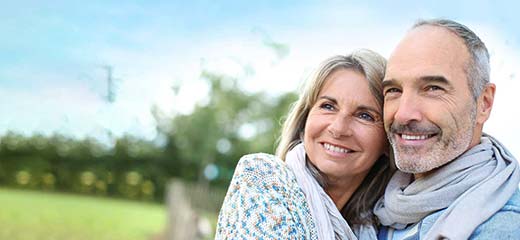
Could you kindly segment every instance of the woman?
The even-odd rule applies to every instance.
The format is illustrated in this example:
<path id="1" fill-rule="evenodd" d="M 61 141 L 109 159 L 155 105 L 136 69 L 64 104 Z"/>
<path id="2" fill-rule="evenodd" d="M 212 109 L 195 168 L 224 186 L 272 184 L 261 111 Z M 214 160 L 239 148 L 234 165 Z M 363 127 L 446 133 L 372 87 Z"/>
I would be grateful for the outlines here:
<path id="1" fill-rule="evenodd" d="M 358 50 L 347 56 L 336 56 L 326 60 L 308 81 L 299 99 L 293 106 L 283 127 L 276 157 L 268 154 L 253 154 L 242 157 L 238 164 L 220 213 L 217 228 L 216 239 L 259 239 L 376 239 L 376 231 L 377 221 L 371 212 L 376 201 L 383 193 L 386 185 L 393 172 L 387 157 L 387 143 L 382 121 L 382 110 L 383 100 L 381 84 L 384 74 L 386 60 L 376 53 L 368 50 Z"/>

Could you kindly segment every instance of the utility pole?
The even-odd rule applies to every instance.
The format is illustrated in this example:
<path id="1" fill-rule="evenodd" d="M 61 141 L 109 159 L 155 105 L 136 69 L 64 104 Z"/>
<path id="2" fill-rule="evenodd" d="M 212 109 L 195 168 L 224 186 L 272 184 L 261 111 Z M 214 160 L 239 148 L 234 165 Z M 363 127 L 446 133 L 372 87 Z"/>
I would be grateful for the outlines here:
<path id="1" fill-rule="evenodd" d="M 102 67 L 106 70 L 107 74 L 107 92 L 106 99 L 109 103 L 113 103 L 115 100 L 114 82 L 113 75 L 113 67 L 109 65 L 105 65 Z"/>

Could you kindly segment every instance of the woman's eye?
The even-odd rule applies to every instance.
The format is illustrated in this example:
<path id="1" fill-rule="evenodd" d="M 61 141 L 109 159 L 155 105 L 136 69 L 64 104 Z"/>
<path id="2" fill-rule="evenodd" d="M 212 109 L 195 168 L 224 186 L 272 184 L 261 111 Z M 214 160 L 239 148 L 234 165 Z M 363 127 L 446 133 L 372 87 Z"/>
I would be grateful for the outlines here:
<path id="1" fill-rule="evenodd" d="M 326 103 L 324 103 L 320 105 L 320 108 L 328 110 L 334 110 L 335 108 L 332 104 Z"/>
<path id="2" fill-rule="evenodd" d="M 373 121 L 371 122 L 375 121 L 375 118 L 371 115 L 368 113 L 364 112 L 362 113 L 361 113 L 357 116 L 360 118 L 367 121 Z"/>

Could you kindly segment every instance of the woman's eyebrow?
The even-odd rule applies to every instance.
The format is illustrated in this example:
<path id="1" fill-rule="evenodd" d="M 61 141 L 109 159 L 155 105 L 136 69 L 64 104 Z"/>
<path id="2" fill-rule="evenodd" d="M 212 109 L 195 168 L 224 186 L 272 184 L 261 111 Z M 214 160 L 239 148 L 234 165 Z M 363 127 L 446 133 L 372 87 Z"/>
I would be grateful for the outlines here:
<path id="1" fill-rule="evenodd" d="M 358 110 L 364 110 L 374 112 L 378 114 L 381 114 L 381 110 L 378 109 L 367 105 L 360 105 L 359 107 L 358 105 Z"/>
<path id="2" fill-rule="evenodd" d="M 330 101 L 336 104 L 337 104 L 337 100 L 334 98 L 329 96 L 323 95 L 325 96 L 321 96 L 317 99 L 325 99 Z"/>

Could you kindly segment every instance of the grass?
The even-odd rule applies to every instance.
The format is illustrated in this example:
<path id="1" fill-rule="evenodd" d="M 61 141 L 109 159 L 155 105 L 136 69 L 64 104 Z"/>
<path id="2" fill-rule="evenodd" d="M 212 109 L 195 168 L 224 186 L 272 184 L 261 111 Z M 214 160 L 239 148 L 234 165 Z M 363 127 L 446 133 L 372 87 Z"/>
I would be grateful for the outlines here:
<path id="1" fill-rule="evenodd" d="M 166 209 L 163 205 L 93 197 L 64 194 L 19 190 L 0 188 L 0 239 L 22 240 L 63 240 L 67 239 L 82 240 L 92 239 L 103 240 L 137 240 L 152 239 L 152 236 L 157 235 L 162 232 L 166 224 Z"/>

